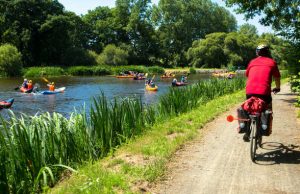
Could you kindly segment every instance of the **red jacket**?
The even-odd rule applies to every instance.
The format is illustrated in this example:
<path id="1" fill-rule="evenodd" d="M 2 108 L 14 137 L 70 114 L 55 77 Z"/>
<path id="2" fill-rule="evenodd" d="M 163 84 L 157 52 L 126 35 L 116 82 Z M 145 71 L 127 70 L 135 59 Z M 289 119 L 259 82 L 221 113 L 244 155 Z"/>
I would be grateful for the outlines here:
<path id="1" fill-rule="evenodd" d="M 271 94 L 271 90 L 272 76 L 275 77 L 280 77 L 280 73 L 276 63 L 273 59 L 266 57 L 265 57 L 260 56 L 250 61 L 246 71 L 246 76 L 248 77 L 246 87 L 246 94 L 272 95 Z"/>

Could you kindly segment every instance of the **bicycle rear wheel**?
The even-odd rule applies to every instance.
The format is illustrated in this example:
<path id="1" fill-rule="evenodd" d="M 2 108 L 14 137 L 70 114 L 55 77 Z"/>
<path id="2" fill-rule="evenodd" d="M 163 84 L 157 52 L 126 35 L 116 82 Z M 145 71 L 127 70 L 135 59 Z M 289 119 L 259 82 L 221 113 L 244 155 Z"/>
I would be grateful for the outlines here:
<path id="1" fill-rule="evenodd" d="M 257 122 L 255 120 L 251 121 L 250 131 L 251 129 L 250 138 L 250 156 L 252 161 L 255 162 L 256 157 L 256 153 L 258 142 L 259 144 L 258 140 L 259 141 L 257 137 Z"/>

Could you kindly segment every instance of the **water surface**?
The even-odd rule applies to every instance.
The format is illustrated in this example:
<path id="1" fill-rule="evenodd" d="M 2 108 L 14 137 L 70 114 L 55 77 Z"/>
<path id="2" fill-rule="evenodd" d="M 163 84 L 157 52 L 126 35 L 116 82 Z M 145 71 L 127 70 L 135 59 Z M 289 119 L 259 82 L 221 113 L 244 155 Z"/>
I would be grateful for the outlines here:
<path id="1" fill-rule="evenodd" d="M 136 80 L 124 78 L 117 78 L 110 76 L 88 77 L 73 77 L 66 76 L 62 77 L 49 78 L 49 81 L 54 81 L 56 85 L 56 88 L 62 87 L 66 87 L 66 92 L 53 95 L 31 94 L 22 93 L 13 89 L 22 83 L 23 78 L 0 78 L 0 100 L 4 100 L 10 98 L 16 99 L 11 109 L 16 113 L 24 113 L 32 115 L 43 112 L 58 112 L 68 116 L 75 109 L 79 110 L 85 105 L 88 109 L 91 105 L 93 97 L 97 97 L 103 92 L 108 99 L 112 99 L 115 97 L 134 97 L 141 98 L 143 102 L 148 104 L 157 102 L 160 96 L 166 93 L 171 86 L 172 79 L 160 79 L 158 75 L 155 78 L 155 82 L 159 88 L 157 92 L 145 91 L 145 80 Z M 209 78 L 210 74 L 196 74 L 188 76 L 188 82 L 193 83 Z M 34 83 L 39 83 L 41 90 L 47 90 L 46 82 L 41 79 L 32 79 Z M 7 114 L 7 110 L 0 110 L 0 115 Z M 181 76 L 177 76 L 178 81 Z"/>

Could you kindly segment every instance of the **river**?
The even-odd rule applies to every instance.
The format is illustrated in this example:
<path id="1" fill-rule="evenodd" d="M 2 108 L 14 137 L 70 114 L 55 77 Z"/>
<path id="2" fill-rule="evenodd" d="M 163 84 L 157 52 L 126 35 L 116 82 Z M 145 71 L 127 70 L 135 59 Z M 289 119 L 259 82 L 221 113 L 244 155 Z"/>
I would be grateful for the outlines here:
<path id="1" fill-rule="evenodd" d="M 125 78 L 117 78 L 110 76 L 88 77 L 77 77 L 66 76 L 62 77 L 58 77 L 48 78 L 49 81 L 55 82 L 57 88 L 62 87 L 66 87 L 65 93 L 59 93 L 54 95 L 30 94 L 22 93 L 14 89 L 23 82 L 23 78 L 0 78 L 0 100 L 4 100 L 10 98 L 14 98 L 15 102 L 10 110 L 16 113 L 24 113 L 31 115 L 47 112 L 57 112 L 67 116 L 72 112 L 74 112 L 74 108 L 80 110 L 85 105 L 88 109 L 91 105 L 93 97 L 100 96 L 101 90 L 108 99 L 112 99 L 115 97 L 136 97 L 141 98 L 143 102 L 148 104 L 157 102 L 160 96 L 166 93 L 171 86 L 172 79 L 162 79 L 158 76 L 156 76 L 154 81 L 159 87 L 157 92 L 145 91 L 145 80 L 136 80 Z M 195 74 L 193 75 L 189 75 L 188 80 L 189 83 L 194 83 L 204 79 L 208 79 L 211 75 L 207 74 Z M 32 80 L 34 84 L 39 83 L 41 90 L 47 90 L 46 82 L 38 78 Z M 0 115 L 7 115 L 8 110 L 4 109 L 0 111 Z M 179 81 L 180 76 L 176 76 Z"/>

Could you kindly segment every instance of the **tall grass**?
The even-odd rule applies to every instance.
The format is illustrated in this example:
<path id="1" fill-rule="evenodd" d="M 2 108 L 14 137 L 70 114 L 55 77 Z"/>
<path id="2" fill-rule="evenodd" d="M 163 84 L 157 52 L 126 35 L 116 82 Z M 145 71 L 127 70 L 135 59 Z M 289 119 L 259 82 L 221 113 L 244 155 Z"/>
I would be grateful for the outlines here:
<path id="1" fill-rule="evenodd" d="M 0 190 L 4 193 L 33 193 L 40 192 L 52 186 L 57 180 L 62 171 L 70 166 L 75 168 L 87 161 L 96 160 L 107 155 L 110 151 L 134 136 L 142 133 L 150 125 L 154 123 L 191 110 L 195 107 L 206 102 L 216 97 L 233 92 L 244 87 L 245 83 L 243 79 L 234 79 L 230 80 L 213 80 L 201 82 L 185 88 L 172 88 L 169 93 L 162 97 L 156 105 L 144 105 L 140 99 L 121 98 L 116 98 L 112 100 L 106 98 L 103 93 L 98 97 L 94 99 L 94 103 L 91 107 L 89 117 L 84 109 L 81 113 L 74 112 L 68 119 L 57 113 L 51 114 L 47 113 L 40 115 L 31 116 L 23 115 L 17 118 L 12 112 L 9 120 L 1 119 L 0 132 Z"/>
<path id="2" fill-rule="evenodd" d="M 31 67 L 24 70 L 24 76 L 27 77 L 35 77 L 52 76 L 58 76 L 65 75 L 65 72 L 63 68 L 59 67 Z"/>

